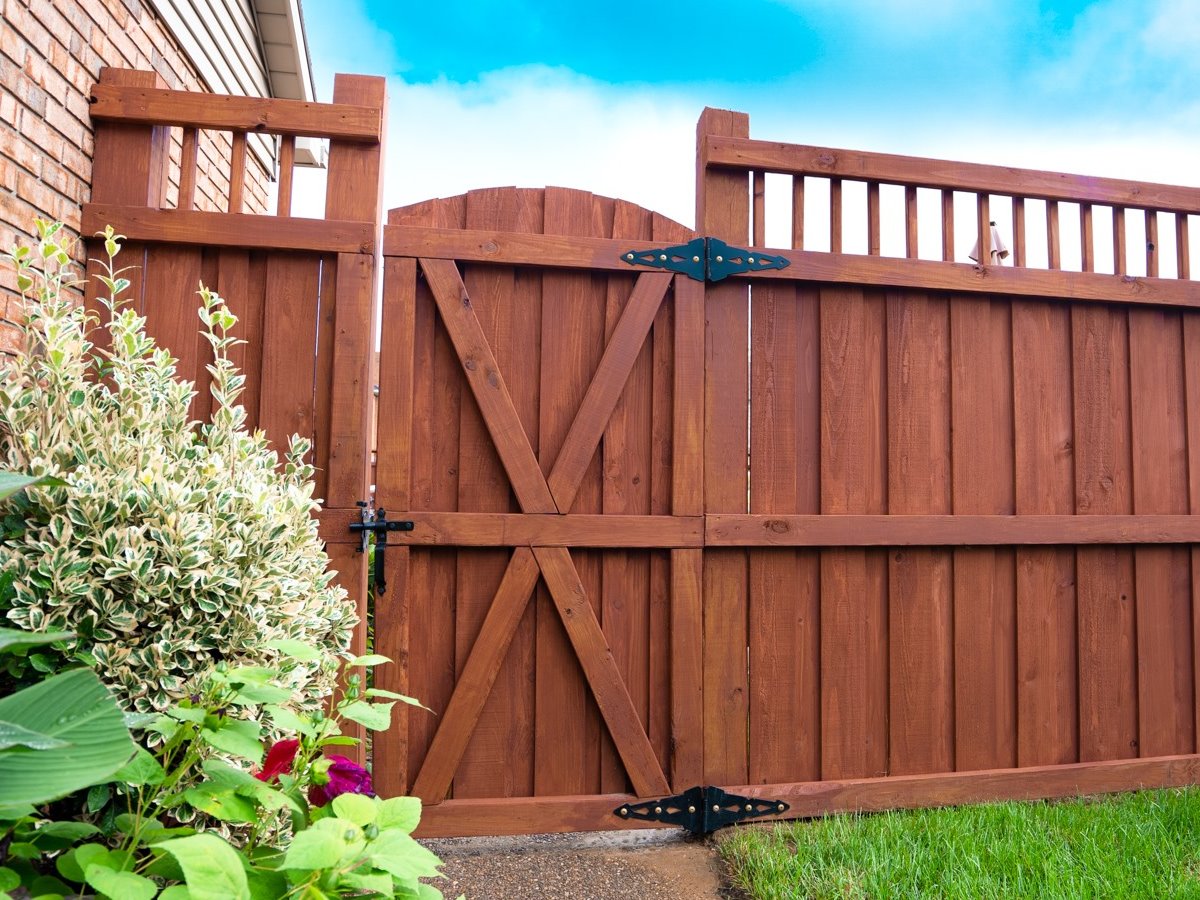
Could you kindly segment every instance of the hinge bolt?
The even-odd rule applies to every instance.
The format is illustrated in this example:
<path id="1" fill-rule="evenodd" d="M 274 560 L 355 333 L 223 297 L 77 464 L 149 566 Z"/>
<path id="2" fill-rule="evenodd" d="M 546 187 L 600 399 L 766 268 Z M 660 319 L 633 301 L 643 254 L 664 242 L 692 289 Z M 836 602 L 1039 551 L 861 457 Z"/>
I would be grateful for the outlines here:
<path id="1" fill-rule="evenodd" d="M 693 263 L 697 263 L 701 260 L 699 256 L 693 256 L 692 261 Z"/>
<path id="2" fill-rule="evenodd" d="M 623 807 L 619 810 L 619 814 L 624 817 L 628 815 L 629 811 L 627 807 Z"/>
<path id="3" fill-rule="evenodd" d="M 750 804 L 746 804 L 745 809 L 747 812 L 751 812 L 753 810 L 753 806 Z"/>
<path id="4" fill-rule="evenodd" d="M 785 806 L 783 803 L 779 803 L 777 808 L 779 812 L 783 812 L 785 810 Z"/>
<path id="5" fill-rule="evenodd" d="M 713 812 L 719 812 L 720 810 L 720 806 L 716 804 L 714 804 L 712 808 Z"/>
<path id="6" fill-rule="evenodd" d="M 629 253 L 628 255 L 627 253 L 626 259 L 631 261 L 635 258 L 633 253 Z"/>
<path id="7" fill-rule="evenodd" d="M 666 261 L 667 259 L 667 254 L 663 254 L 659 256 L 661 261 Z"/>
<path id="8" fill-rule="evenodd" d="M 655 814 L 661 814 L 662 810 L 661 806 L 656 806 L 654 812 L 655 810 Z"/>
<path id="9" fill-rule="evenodd" d="M 753 257 L 748 257 L 748 263 L 753 264 L 755 261 Z"/>
<path id="10" fill-rule="evenodd" d="M 689 814 L 693 814 L 697 811 L 696 810 L 695 806 L 689 806 L 688 809 Z"/>
<path id="11" fill-rule="evenodd" d="M 717 256 L 716 257 L 716 262 L 720 263 L 724 261 L 723 256 L 719 255 Z"/>

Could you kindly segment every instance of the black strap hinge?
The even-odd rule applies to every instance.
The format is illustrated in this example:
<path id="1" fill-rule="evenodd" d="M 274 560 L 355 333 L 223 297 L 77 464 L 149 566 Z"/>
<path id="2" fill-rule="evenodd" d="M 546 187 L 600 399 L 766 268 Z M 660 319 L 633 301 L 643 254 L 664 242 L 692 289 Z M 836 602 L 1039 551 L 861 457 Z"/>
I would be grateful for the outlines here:
<path id="1" fill-rule="evenodd" d="M 786 257 L 762 253 L 732 246 L 717 238 L 700 237 L 685 244 L 640 251 L 634 250 L 623 252 L 620 257 L 629 266 L 645 266 L 684 274 L 695 280 L 713 282 L 720 281 L 731 275 L 786 267 L 791 263 Z"/>
<path id="2" fill-rule="evenodd" d="M 357 503 L 361 512 L 361 521 L 349 525 L 350 531 L 362 534 L 359 552 L 365 552 L 370 543 L 369 536 L 375 534 L 373 569 L 374 588 L 377 595 L 383 595 L 386 591 L 386 580 L 385 557 L 387 542 L 387 533 L 395 531 L 410 532 L 414 530 L 415 524 L 412 520 L 388 520 L 383 509 L 373 509 L 364 500 Z"/>
<path id="3" fill-rule="evenodd" d="M 696 786 L 678 795 L 655 800 L 626 804 L 613 811 L 617 817 L 626 820 L 635 819 L 679 825 L 695 835 L 708 834 L 722 827 L 749 819 L 781 815 L 791 807 L 781 800 L 745 797 L 729 793 L 715 786 Z"/>

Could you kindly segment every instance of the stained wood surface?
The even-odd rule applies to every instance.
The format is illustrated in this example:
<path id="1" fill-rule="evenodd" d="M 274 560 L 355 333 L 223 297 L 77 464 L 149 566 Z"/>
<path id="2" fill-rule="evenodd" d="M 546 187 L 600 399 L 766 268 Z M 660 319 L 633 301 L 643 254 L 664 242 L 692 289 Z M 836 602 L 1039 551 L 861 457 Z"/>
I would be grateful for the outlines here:
<path id="1" fill-rule="evenodd" d="M 379 106 L 341 103 L 323 104 L 296 100 L 255 98 L 205 93 L 190 93 L 125 84 L 106 83 L 103 79 L 91 91 L 89 114 L 96 120 L 148 125 L 168 125 L 221 130 L 234 130 L 296 136 L 335 138 L 368 143 L 379 142 L 382 130 L 382 120 Z"/>

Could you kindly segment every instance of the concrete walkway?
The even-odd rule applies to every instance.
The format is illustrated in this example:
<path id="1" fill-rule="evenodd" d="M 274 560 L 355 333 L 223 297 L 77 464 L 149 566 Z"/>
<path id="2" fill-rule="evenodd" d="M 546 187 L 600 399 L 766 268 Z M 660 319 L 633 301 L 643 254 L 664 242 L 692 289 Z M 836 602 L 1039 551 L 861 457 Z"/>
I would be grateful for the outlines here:
<path id="1" fill-rule="evenodd" d="M 446 839 L 421 842 L 443 859 L 445 878 L 432 882 L 450 900 L 464 894 L 468 900 L 640 900 L 730 900 L 742 896 L 724 887 L 723 865 L 711 841 L 684 839 L 684 831 L 671 829 L 559 835 L 539 835 L 504 838 Z"/>

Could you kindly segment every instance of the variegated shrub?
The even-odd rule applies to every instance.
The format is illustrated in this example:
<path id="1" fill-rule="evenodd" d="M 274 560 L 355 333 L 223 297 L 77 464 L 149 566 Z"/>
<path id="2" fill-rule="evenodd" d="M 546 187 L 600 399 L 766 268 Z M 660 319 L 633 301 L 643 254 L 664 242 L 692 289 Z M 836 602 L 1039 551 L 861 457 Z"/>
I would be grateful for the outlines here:
<path id="1" fill-rule="evenodd" d="M 0 617 L 28 630 L 69 629 L 80 637 L 48 665 L 79 659 L 90 661 L 129 711 L 160 710 L 189 693 L 217 662 L 285 668 L 298 705 L 314 709 L 332 688 L 337 654 L 347 648 L 355 617 L 343 591 L 333 584 L 311 514 L 315 506 L 306 441 L 294 437 L 283 467 L 261 433 L 248 432 L 239 399 L 245 380 L 228 358 L 234 319 L 219 296 L 201 288 L 200 320 L 216 361 L 208 367 L 215 412 L 209 425 L 188 420 L 193 385 L 177 377 L 174 359 L 145 333 L 145 319 L 116 299 L 129 284 L 112 266 L 120 235 L 107 234 L 108 272 L 99 278 L 107 293 L 106 351 L 91 344 L 85 311 L 66 297 L 69 261 L 56 225 L 40 225 L 40 246 L 11 254 L 26 298 L 25 350 L 0 373 L 0 467 L 61 477 L 66 486 L 30 488 L 21 504 L 25 532 L 0 546 L 0 578 L 11 578 L 11 588 L 0 592 Z M 283 663 L 268 642 L 295 639 L 323 649 L 316 661 Z"/>

